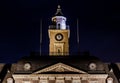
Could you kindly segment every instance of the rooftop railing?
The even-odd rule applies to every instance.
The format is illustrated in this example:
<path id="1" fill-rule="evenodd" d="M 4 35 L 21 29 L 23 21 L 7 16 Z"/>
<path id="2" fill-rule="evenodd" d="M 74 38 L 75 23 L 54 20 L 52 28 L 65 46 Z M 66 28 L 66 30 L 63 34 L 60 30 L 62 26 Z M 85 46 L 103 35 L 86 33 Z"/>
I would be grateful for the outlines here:
<path id="1" fill-rule="evenodd" d="M 49 25 L 49 29 L 57 29 L 56 25 Z M 69 25 L 68 26 L 67 24 L 66 29 L 69 29 Z M 58 31 L 60 29 L 59 27 Z"/>

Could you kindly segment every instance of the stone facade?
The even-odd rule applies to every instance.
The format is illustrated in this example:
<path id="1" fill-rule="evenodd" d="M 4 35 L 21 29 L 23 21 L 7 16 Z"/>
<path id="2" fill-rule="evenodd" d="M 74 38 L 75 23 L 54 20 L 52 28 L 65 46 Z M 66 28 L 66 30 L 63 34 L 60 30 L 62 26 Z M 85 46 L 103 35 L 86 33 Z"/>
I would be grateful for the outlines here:
<path id="1" fill-rule="evenodd" d="M 11 65 L 9 68 L 9 66 L 5 68 L 4 69 L 5 64 L 1 69 L 2 70 L 6 70 L 6 73 L 2 73 L 3 71 L 0 72 L 5 75 L 2 76 L 4 76 L 2 80 L 1 78 L 1 83 L 119 83 L 119 80 L 114 72 L 115 71 L 114 68 L 110 67 L 110 63 L 104 63 L 99 60 L 95 58 L 93 59 L 93 56 L 89 56 L 89 57 L 85 59 L 84 60 L 82 56 L 80 57 L 71 57 L 73 58 L 67 57 L 55 57 L 49 56 L 51 57 L 38 57 L 40 58 L 27 57 L 20 60 L 16 63 Z M 96 64 L 96 67 L 93 67 L 92 70 L 89 61 L 90 63 L 91 61 L 92 65 L 94 60 L 94 64 Z M 25 66 L 27 62 L 28 65 L 29 63 L 29 67 Z"/>
<path id="2" fill-rule="evenodd" d="M 50 41 L 49 48 L 50 56 L 56 56 L 63 55 L 61 56 L 68 55 L 69 55 L 69 40 L 68 42 L 69 38 L 69 30 L 50 30 L 52 29 L 48 30 L 49 31 L 49 35 Z M 63 38 L 63 39 L 59 41 L 55 38 L 58 33 L 62 34 Z M 58 49 L 60 51 L 58 54 Z"/>
<path id="3" fill-rule="evenodd" d="M 66 82 L 71 83 L 82 83 L 84 80 L 84 83 L 106 83 L 106 80 L 108 75 L 107 74 L 99 75 L 100 74 L 93 75 L 89 75 L 85 74 L 87 75 L 81 74 L 64 74 L 66 75 L 62 74 L 46 74 L 48 75 L 44 74 L 36 74 L 34 75 L 13 75 L 14 79 L 15 79 L 15 83 L 26 83 L 27 82 L 34 83 L 38 82 L 37 83 L 41 82 L 39 83 L 51 83 L 49 82 L 56 83 L 62 83 L 60 82 L 64 83 L 68 83 Z"/>
<path id="4" fill-rule="evenodd" d="M 24 83 L 28 82 L 33 83 L 37 82 L 38 83 L 38 82 L 42 83 L 45 82 L 43 83 L 48 83 L 52 81 L 52 82 L 57 83 L 61 82 L 63 83 L 67 82 L 72 83 L 82 83 L 83 80 L 86 83 L 106 83 L 106 78 L 107 80 L 108 75 L 107 73 L 101 74 L 88 74 L 88 73 L 72 67 L 64 64 L 62 63 L 58 63 L 53 65 L 52 65 L 48 67 L 37 71 L 30 74 L 27 74 L 15 73 L 12 75 L 15 81 L 15 83 Z M 52 74 L 50 74 L 47 72 L 55 72 Z M 61 74 L 55 74 L 54 73 L 58 72 Z M 65 72 L 69 72 L 69 74 L 68 74 Z M 62 73 L 66 73 L 65 74 L 62 74 Z M 73 73 L 75 74 L 70 74 Z M 76 74 L 77 73 L 79 74 Z"/>

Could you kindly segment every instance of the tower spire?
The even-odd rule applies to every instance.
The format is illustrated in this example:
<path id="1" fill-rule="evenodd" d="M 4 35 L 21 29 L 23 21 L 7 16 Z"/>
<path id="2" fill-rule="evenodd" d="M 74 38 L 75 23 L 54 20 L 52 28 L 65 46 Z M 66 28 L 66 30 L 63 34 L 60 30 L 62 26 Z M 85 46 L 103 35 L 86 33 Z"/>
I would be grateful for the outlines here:
<path id="1" fill-rule="evenodd" d="M 60 9 L 60 5 L 58 5 L 58 9 Z"/>
<path id="2" fill-rule="evenodd" d="M 52 21 L 55 25 L 56 27 L 54 28 L 59 29 L 63 30 L 64 28 L 64 30 L 67 29 L 66 24 L 66 17 L 64 17 L 61 11 L 60 5 L 58 5 L 58 7 L 54 17 L 52 17 Z"/>
<path id="3" fill-rule="evenodd" d="M 57 10 L 55 14 L 57 16 L 62 16 L 63 14 L 61 10 L 61 6 L 59 4 Z"/>
<path id="4" fill-rule="evenodd" d="M 68 27 L 67 26 L 69 25 L 66 25 L 66 19 L 67 21 L 66 17 L 64 17 L 61 11 L 61 9 L 60 5 L 58 5 L 57 10 L 55 14 L 56 15 L 52 17 L 52 21 L 53 25 L 50 25 L 49 28 L 48 32 L 49 32 L 50 43 L 49 46 L 49 54 L 53 56 L 64 56 L 69 55 L 69 32 L 70 32 Z"/>

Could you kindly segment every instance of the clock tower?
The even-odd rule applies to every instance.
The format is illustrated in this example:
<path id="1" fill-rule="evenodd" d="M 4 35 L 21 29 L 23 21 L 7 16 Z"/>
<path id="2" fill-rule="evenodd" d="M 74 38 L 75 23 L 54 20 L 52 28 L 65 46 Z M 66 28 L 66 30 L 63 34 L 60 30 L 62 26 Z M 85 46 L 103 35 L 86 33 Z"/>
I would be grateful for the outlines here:
<path id="1" fill-rule="evenodd" d="M 60 5 L 58 5 L 58 8 L 56 13 L 55 16 L 52 17 L 52 22 L 53 24 L 49 26 L 49 30 L 48 30 L 50 42 L 49 45 L 49 55 L 52 56 L 65 56 L 69 55 L 69 40 L 70 32 L 69 27 L 70 26 L 66 25 L 66 17 L 64 17 L 62 12 L 61 11 Z"/>

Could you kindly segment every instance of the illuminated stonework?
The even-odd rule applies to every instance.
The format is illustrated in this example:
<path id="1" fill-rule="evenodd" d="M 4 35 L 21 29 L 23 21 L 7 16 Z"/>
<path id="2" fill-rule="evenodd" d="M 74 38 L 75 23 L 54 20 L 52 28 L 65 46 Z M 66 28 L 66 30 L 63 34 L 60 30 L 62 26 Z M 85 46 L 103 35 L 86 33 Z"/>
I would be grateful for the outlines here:
<path id="1" fill-rule="evenodd" d="M 82 73 L 86 73 L 86 72 L 78 70 L 78 69 L 71 67 L 62 63 L 58 63 L 56 64 L 51 66 L 43 69 L 39 71 L 38 71 L 34 73 L 38 73 L 51 72 L 75 72 Z"/>
<path id="2" fill-rule="evenodd" d="M 50 43 L 49 45 L 49 49 L 50 53 L 49 51 L 50 56 L 64 56 L 69 55 L 69 30 L 50 30 L 52 29 L 48 30 L 49 34 Z M 59 41 L 56 39 L 56 35 L 59 33 L 61 33 L 63 35 L 63 39 Z"/>
<path id="3" fill-rule="evenodd" d="M 26 82 L 35 83 L 37 82 L 42 83 L 51 83 L 52 80 L 52 83 L 66 83 L 68 81 L 71 83 L 71 82 L 74 83 L 83 83 L 81 82 L 88 83 L 106 83 L 106 80 L 108 76 L 108 74 L 88 74 L 88 73 L 83 71 L 70 66 L 62 63 L 58 63 L 54 65 L 53 65 L 49 67 L 49 66 L 46 68 L 44 68 L 30 74 L 13 74 L 13 77 L 16 83 L 28 83 Z M 49 74 L 49 72 L 60 72 L 60 74 Z M 62 74 L 62 72 L 69 72 L 69 74 L 65 73 L 67 74 Z M 75 74 L 70 74 L 70 73 L 74 73 Z"/>
<path id="4" fill-rule="evenodd" d="M 106 79 L 108 75 L 106 74 L 99 75 L 99 74 L 94 75 L 84 74 L 79 75 L 81 74 L 64 74 L 66 75 L 62 74 L 46 74 L 48 75 L 44 74 L 32 74 L 28 75 L 13 75 L 14 78 L 16 82 L 21 83 L 25 81 L 29 81 L 34 83 L 34 81 L 41 82 L 50 83 L 51 80 L 55 81 L 53 82 L 56 83 L 56 81 L 61 80 L 65 82 L 66 83 L 65 81 L 68 81 L 69 79 L 70 83 L 72 82 L 73 83 L 80 82 L 80 83 L 84 81 L 86 83 L 93 83 L 91 82 L 97 83 L 95 82 L 102 83 L 106 83 Z"/>
<path id="5" fill-rule="evenodd" d="M 69 28 L 66 24 L 66 17 L 63 16 L 61 10 L 59 5 L 56 13 L 54 17 L 52 17 L 52 19 L 53 25 L 50 25 L 49 27 L 49 31 L 48 29 L 50 43 L 49 46 L 49 55 L 52 56 L 64 56 L 69 55 L 69 38 L 70 32 Z"/>

